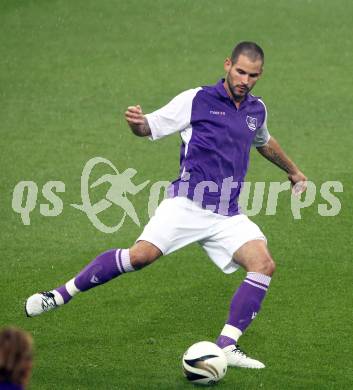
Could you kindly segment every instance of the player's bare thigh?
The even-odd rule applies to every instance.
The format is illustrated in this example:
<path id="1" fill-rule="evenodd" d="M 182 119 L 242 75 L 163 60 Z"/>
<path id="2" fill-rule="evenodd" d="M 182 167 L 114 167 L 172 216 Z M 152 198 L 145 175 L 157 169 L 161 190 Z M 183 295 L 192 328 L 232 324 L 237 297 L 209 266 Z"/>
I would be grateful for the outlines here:
<path id="1" fill-rule="evenodd" d="M 253 240 L 248 242 L 243 245 L 234 253 L 233 257 L 233 261 L 242 266 L 248 272 L 256 272 L 264 274 L 270 276 L 272 276 L 275 270 L 275 263 L 270 253 L 264 240 Z"/>
<path id="2" fill-rule="evenodd" d="M 150 264 L 160 257 L 162 253 L 158 247 L 147 241 L 142 240 L 135 243 L 130 249 L 130 260 L 132 265 L 135 269 L 139 269 Z"/>

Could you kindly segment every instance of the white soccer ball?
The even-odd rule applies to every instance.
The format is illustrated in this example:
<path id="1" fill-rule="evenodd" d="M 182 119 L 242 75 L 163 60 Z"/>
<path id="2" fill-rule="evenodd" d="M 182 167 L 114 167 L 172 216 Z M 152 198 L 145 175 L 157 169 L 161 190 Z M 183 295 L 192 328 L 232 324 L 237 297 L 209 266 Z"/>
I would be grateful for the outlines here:
<path id="1" fill-rule="evenodd" d="M 227 371 L 227 359 L 222 349 L 212 342 L 205 341 L 201 341 L 189 347 L 183 356 L 182 361 L 183 371 L 186 378 L 192 383 L 204 385 L 211 385 L 221 380 L 225 375 Z"/>

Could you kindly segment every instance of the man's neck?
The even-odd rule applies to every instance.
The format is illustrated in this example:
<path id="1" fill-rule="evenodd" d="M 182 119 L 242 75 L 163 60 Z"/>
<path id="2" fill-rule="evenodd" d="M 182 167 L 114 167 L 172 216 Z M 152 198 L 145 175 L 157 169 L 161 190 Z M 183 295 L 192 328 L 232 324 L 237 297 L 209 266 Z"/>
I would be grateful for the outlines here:
<path id="1" fill-rule="evenodd" d="M 225 80 L 223 84 L 226 91 L 228 95 L 233 102 L 237 109 L 239 109 L 241 102 L 244 101 L 244 100 L 246 96 L 240 96 L 238 99 L 234 98 L 234 97 L 230 91 L 227 81 Z"/>

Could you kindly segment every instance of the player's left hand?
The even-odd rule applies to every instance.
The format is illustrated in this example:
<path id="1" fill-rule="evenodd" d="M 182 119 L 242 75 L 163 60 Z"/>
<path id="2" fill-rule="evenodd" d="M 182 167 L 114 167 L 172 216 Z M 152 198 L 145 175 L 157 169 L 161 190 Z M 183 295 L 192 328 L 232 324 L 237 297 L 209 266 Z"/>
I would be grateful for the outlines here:
<path id="1" fill-rule="evenodd" d="M 292 193 L 296 196 L 298 196 L 304 192 L 307 188 L 307 177 L 299 170 L 294 173 L 288 175 L 288 179 L 291 181 L 292 187 Z"/>

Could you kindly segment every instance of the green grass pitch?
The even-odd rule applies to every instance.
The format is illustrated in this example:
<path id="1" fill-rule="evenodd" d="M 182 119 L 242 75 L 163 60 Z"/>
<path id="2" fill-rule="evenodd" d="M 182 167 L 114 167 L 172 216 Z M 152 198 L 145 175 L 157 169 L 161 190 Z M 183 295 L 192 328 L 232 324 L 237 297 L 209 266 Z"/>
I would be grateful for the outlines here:
<path id="1" fill-rule="evenodd" d="M 66 307 L 34 319 L 26 319 L 22 310 L 25 298 L 38 290 L 50 289 L 69 279 L 89 261 L 105 249 L 130 245 L 142 230 L 128 219 L 119 232 L 109 235 L 96 230 L 85 215 L 69 205 L 80 202 L 80 176 L 84 164 L 95 155 L 110 159 L 121 171 L 131 166 L 137 170 L 136 182 L 174 179 L 178 171 L 179 139 L 177 135 L 155 143 L 132 136 L 122 115 L 128 105 L 140 103 L 146 112 L 156 109 L 184 89 L 215 83 L 223 74 L 223 61 L 238 40 L 255 40 L 264 48 L 266 56 L 265 74 L 253 92 L 265 100 L 269 113 L 269 130 L 317 187 L 327 180 L 342 181 L 344 192 L 337 194 L 343 207 L 337 217 L 321 217 L 317 210 L 318 203 L 325 203 L 319 193 L 313 205 L 303 211 L 301 220 L 293 220 L 287 195 L 281 194 L 277 215 L 266 217 L 264 209 L 252 219 L 264 230 L 277 265 L 277 271 L 261 312 L 240 342 L 244 349 L 267 364 L 267 369 L 259 371 L 230 369 L 218 389 L 353 389 L 352 352 L 352 292 L 353 138 L 351 69 L 353 61 L 352 26 L 353 3 L 349 1 L 299 0 L 213 1 L 209 0 L 53 1 L 2 0 L 0 4 L 0 152 L 0 326 L 10 324 L 22 327 L 33 334 L 36 346 L 35 366 L 30 390 L 191 389 L 181 374 L 181 356 L 188 345 L 201 340 L 214 340 L 223 326 L 231 296 L 244 276 L 243 270 L 227 276 L 216 269 L 196 244 L 163 258 L 147 269 L 121 278 L 78 297 Z M 30 215 L 31 225 L 26 227 L 11 207 L 13 188 L 21 180 L 35 181 L 39 189 L 37 205 Z M 45 202 L 40 189 L 51 179 L 65 182 L 62 214 L 56 217 L 43 217 L 38 205 Z M 285 175 L 254 151 L 247 179 L 253 181 L 285 181 Z M 147 190 L 132 199 L 143 225 L 148 221 Z"/>

